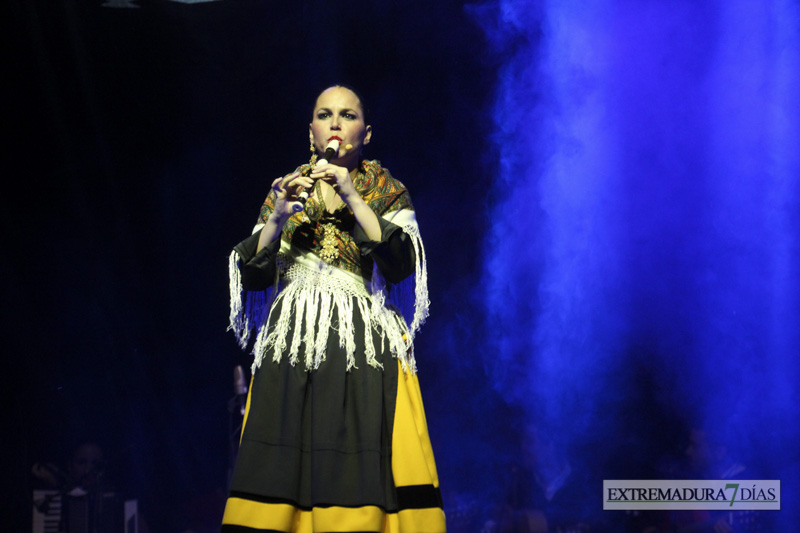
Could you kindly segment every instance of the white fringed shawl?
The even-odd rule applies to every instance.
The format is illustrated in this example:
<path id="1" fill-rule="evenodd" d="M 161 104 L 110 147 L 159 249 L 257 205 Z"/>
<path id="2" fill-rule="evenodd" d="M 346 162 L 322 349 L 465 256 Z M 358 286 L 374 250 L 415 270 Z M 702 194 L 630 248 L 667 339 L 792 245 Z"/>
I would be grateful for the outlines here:
<path id="1" fill-rule="evenodd" d="M 253 356 L 253 373 L 270 351 L 274 362 L 279 362 L 284 352 L 288 351 L 289 362 L 293 365 L 302 359 L 307 369 L 317 369 L 326 358 L 325 350 L 330 332 L 334 330 L 338 333 L 340 347 L 347 352 L 347 371 L 354 369 L 357 346 L 363 346 L 368 365 L 383 368 L 376 358 L 374 337 L 380 341 L 381 350 L 388 348 L 393 357 L 399 359 L 405 372 L 417 372 L 413 350 L 413 338 L 428 316 L 429 306 L 425 252 L 413 211 L 407 208 L 387 213 L 382 217 L 401 228 L 409 237 L 414 247 L 416 262 L 414 275 L 388 289 L 378 267 L 374 266 L 371 280 L 329 265 L 312 252 L 293 250 L 287 242 L 282 241 L 277 261 L 280 283 L 266 291 L 246 292 L 242 289 L 237 253 L 232 251 L 229 261 L 230 289 L 230 329 L 234 331 L 240 345 L 244 350 L 254 332 Z M 356 339 L 353 322 L 345 319 L 358 312 L 365 326 L 363 339 Z M 254 233 L 264 226 L 260 224 L 254 228 Z"/>

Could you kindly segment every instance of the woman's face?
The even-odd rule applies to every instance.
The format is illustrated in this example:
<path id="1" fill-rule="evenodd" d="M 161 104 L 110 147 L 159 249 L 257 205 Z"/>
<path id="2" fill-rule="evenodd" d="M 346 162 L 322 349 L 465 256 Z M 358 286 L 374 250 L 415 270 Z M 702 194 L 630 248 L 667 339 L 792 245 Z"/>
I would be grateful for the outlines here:
<path id="1" fill-rule="evenodd" d="M 309 133 L 311 142 L 315 147 L 318 153 L 324 153 L 325 147 L 331 139 L 338 138 L 340 142 L 339 156 L 331 161 L 341 166 L 355 167 L 362 148 L 370 142 L 372 130 L 370 126 L 365 124 L 362 107 L 358 98 L 351 90 L 336 86 L 327 89 L 320 94 L 315 105 L 313 119 L 310 125 Z M 351 149 L 346 147 L 352 145 Z"/>

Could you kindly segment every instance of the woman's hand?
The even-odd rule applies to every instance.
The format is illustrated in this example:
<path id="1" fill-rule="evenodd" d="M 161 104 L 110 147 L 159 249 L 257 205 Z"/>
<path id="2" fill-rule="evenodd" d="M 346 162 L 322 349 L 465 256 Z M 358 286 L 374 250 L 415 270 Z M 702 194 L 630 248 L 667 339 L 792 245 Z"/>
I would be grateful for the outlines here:
<path id="1" fill-rule="evenodd" d="M 346 168 L 327 163 L 316 166 L 310 175 L 311 178 L 320 179 L 331 185 L 334 190 L 353 213 L 357 222 L 362 228 L 370 240 L 377 241 L 381 240 L 381 229 L 376 215 L 362 198 L 356 189 L 351 177 L 350 171 Z"/>
<path id="2" fill-rule="evenodd" d="M 276 193 L 276 198 L 273 213 L 281 223 L 285 222 L 290 216 L 294 214 L 294 206 L 298 200 L 299 193 L 305 190 L 309 192 L 314 183 L 313 179 L 307 176 L 303 176 L 298 172 L 296 172 L 277 179 L 273 181 L 272 188 Z"/>
<path id="3" fill-rule="evenodd" d="M 351 177 L 350 173 L 347 168 L 334 165 L 326 162 L 315 167 L 310 174 L 310 178 L 316 179 L 320 179 L 328 183 L 341 198 L 344 203 L 348 205 L 352 210 L 354 202 L 360 201 L 361 197 L 356 190 Z"/>
<path id="4" fill-rule="evenodd" d="M 313 186 L 314 181 L 309 177 L 303 176 L 298 172 L 279 178 L 273 181 L 272 188 L 276 192 L 276 197 L 273 210 L 261 231 L 257 248 L 258 252 L 279 237 L 286 222 L 294 213 L 293 207 L 298 201 L 298 195 L 301 191 L 306 190 Z"/>

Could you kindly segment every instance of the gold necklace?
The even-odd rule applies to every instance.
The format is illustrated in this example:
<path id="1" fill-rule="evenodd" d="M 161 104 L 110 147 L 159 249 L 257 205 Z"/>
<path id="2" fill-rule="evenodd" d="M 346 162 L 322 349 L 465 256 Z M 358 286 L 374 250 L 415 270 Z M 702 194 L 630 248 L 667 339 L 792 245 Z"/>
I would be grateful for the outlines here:
<path id="1" fill-rule="evenodd" d="M 340 232 L 333 223 L 328 223 L 321 226 L 324 232 L 321 244 L 319 255 L 322 260 L 329 264 L 333 264 L 337 261 L 339 256 L 338 237 Z"/>
<path id="2" fill-rule="evenodd" d="M 321 247 L 319 257 L 328 264 L 334 264 L 338 259 L 340 253 L 338 244 L 342 234 L 335 224 L 329 222 L 322 224 L 323 236 L 320 243 Z M 321 187 L 319 181 L 315 184 L 317 194 L 320 202 L 320 222 L 330 214 L 327 209 L 322 193 Z"/>

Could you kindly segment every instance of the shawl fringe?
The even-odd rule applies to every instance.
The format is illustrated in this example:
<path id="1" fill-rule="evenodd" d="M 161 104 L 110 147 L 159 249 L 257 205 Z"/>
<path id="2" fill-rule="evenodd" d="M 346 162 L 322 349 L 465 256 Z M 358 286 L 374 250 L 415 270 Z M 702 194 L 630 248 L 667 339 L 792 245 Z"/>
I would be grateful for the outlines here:
<path id="1" fill-rule="evenodd" d="M 386 218 L 399 226 L 411 238 L 417 259 L 413 276 L 389 288 L 376 265 L 370 282 L 328 265 L 308 251 L 294 257 L 287 248 L 277 255 L 281 284 L 264 291 L 243 291 L 238 263 L 239 257 L 235 251 L 229 256 L 230 298 L 229 330 L 233 331 L 240 346 L 245 350 L 253 338 L 254 373 L 270 350 L 274 353 L 272 360 L 278 363 L 285 353 L 293 366 L 302 360 L 307 369 L 317 369 L 325 360 L 325 353 L 330 331 L 338 332 L 340 346 L 347 353 L 347 372 L 357 368 L 355 362 L 356 343 L 354 323 L 350 320 L 334 320 L 334 316 L 348 317 L 358 313 L 364 324 L 363 343 L 367 364 L 375 368 L 382 368 L 376 357 L 376 337 L 382 351 L 386 349 L 400 362 L 404 372 L 416 373 L 416 364 L 413 352 L 413 338 L 429 314 L 425 252 L 412 211 L 391 213 Z"/>

